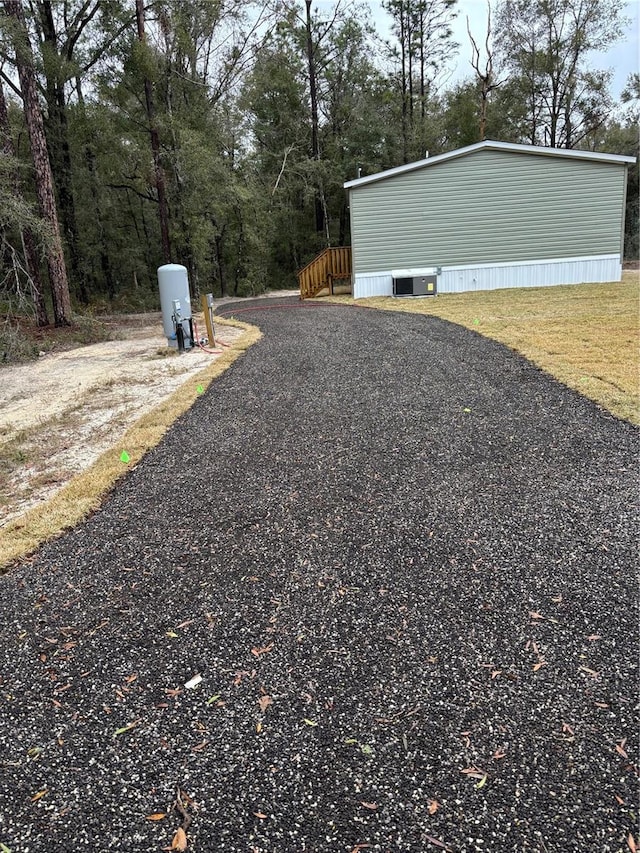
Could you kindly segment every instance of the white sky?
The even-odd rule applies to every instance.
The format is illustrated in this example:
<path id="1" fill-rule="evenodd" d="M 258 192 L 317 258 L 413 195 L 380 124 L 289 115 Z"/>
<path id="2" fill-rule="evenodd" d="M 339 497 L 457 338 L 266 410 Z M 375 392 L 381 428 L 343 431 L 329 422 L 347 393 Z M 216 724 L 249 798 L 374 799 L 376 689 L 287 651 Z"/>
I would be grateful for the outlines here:
<path id="1" fill-rule="evenodd" d="M 639 25 L 640 0 L 630 0 L 626 5 L 626 16 L 631 20 L 626 32 L 626 39 L 606 53 L 594 53 L 589 64 L 596 69 L 612 69 L 614 73 L 612 81 L 612 94 L 617 100 L 629 75 L 640 70 Z M 449 84 L 474 74 L 470 64 L 471 49 L 466 29 L 466 19 L 468 15 L 472 34 L 479 46 L 484 44 L 486 33 L 487 7 L 486 0 L 458 0 L 458 15 L 454 24 L 454 38 L 460 45 L 459 54 L 452 67 Z M 382 7 L 382 3 L 371 0 L 367 4 L 371 10 L 374 23 L 380 35 L 387 37 L 389 30 L 389 19 Z M 333 7 L 335 3 L 328 0 L 317 0 L 314 6 L 322 12 Z"/>

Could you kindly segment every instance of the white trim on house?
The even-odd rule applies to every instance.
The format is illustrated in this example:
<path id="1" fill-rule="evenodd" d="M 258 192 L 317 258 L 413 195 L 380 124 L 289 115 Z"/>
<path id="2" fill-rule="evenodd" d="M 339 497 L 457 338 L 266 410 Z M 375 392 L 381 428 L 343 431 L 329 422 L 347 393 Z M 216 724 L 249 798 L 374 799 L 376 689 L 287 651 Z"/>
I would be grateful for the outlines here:
<path id="1" fill-rule="evenodd" d="M 624 164 L 634 164 L 637 158 L 628 156 L 586 151 L 574 149 L 564 149 L 534 146 L 486 140 L 453 151 L 393 168 L 368 176 L 363 177 L 344 183 L 344 189 L 353 188 L 385 179 L 397 175 L 451 160 L 485 149 L 551 157 L 570 158 Z"/>
<path id="2" fill-rule="evenodd" d="M 621 257 L 618 253 L 598 256 L 485 264 L 443 266 L 437 280 L 437 293 L 451 293 L 508 288 L 537 287 L 590 282 L 602 282 L 619 281 L 621 277 Z M 355 274 L 353 289 L 354 299 L 376 296 L 393 296 L 393 274 L 389 271 Z"/>

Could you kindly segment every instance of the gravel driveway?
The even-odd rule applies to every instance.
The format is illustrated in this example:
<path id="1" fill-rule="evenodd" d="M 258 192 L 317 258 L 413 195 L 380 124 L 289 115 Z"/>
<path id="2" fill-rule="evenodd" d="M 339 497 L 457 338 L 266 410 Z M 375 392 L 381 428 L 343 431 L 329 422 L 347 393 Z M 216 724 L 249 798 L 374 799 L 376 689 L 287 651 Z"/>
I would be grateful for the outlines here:
<path id="1" fill-rule="evenodd" d="M 0 851 L 158 851 L 164 848 L 247 853 L 410 851 L 541 851 L 628 851 L 637 822 L 637 567 L 639 431 L 560 385 L 500 345 L 438 319 L 337 306 L 244 303 L 237 318 L 260 325 L 265 337 L 211 387 L 106 501 L 102 510 L 0 580 Z"/>

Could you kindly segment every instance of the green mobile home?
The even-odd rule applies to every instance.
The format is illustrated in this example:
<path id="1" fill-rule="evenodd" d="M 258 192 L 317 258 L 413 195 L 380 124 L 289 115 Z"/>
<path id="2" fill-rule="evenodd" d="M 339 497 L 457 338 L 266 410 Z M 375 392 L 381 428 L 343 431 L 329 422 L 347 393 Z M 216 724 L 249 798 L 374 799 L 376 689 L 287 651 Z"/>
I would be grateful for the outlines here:
<path id="1" fill-rule="evenodd" d="M 635 159 L 624 156 L 487 141 L 348 182 L 351 223 L 353 297 L 444 292 L 620 280 L 621 272 L 627 168 Z"/>

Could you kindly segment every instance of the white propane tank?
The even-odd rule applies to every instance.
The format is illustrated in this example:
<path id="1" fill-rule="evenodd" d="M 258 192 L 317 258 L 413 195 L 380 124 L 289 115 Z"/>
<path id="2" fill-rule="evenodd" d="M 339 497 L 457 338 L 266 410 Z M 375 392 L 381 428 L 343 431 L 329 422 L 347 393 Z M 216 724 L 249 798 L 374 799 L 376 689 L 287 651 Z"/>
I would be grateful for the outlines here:
<path id="1" fill-rule="evenodd" d="M 191 306 L 187 268 L 178 264 L 167 264 L 158 268 L 157 272 L 164 331 L 170 347 L 178 348 L 178 336 L 176 332 L 177 322 L 182 325 L 184 344 L 185 349 L 193 348 Z"/>

